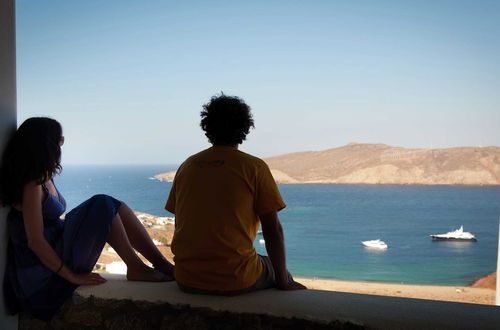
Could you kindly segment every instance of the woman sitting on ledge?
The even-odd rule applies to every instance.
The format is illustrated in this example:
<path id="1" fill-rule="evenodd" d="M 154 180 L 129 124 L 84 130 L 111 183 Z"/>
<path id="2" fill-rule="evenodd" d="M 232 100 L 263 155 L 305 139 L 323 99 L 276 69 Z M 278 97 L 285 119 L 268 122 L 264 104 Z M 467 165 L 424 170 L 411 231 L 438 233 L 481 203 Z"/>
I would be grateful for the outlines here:
<path id="1" fill-rule="evenodd" d="M 165 259 L 131 209 L 124 203 L 106 195 L 97 195 L 84 202 L 68 213 L 64 221 L 59 218 L 66 211 L 66 201 L 54 185 L 53 177 L 61 171 L 61 147 L 64 142 L 61 125 L 55 120 L 48 118 L 30 118 L 23 123 L 9 140 L 3 155 L 0 170 L 0 201 L 4 204 L 12 207 L 7 217 L 9 238 L 7 263 L 4 281 L 4 292 L 8 310 L 13 314 L 24 310 L 41 319 L 50 319 L 63 303 L 79 285 L 96 285 L 107 281 L 98 274 L 91 272 L 106 242 L 112 246 L 127 265 L 127 279 L 134 281 L 173 281 L 173 265 Z M 154 268 L 148 267 L 135 253 L 134 248 L 153 264 Z"/>

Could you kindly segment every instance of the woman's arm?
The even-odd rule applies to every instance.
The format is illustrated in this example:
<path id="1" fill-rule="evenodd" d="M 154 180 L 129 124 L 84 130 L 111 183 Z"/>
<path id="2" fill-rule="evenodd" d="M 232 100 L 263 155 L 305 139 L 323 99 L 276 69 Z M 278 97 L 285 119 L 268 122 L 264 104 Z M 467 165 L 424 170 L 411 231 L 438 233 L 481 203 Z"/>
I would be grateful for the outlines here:
<path id="1" fill-rule="evenodd" d="M 42 187 L 34 181 L 25 185 L 23 192 L 23 196 L 22 209 L 27 239 L 29 248 L 37 255 L 43 265 L 67 280 L 72 283 L 78 285 L 84 285 L 99 284 L 105 282 L 105 279 L 98 275 L 93 273 L 83 274 L 75 274 L 66 266 L 46 240 L 43 232 L 42 201 L 44 197 Z"/>

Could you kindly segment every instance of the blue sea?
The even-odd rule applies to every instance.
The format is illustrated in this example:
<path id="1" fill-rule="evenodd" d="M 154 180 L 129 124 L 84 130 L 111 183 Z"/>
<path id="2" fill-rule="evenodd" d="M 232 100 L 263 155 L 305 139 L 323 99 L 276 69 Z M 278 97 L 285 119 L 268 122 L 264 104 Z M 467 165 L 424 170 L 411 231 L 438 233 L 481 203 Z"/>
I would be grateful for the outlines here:
<path id="1" fill-rule="evenodd" d="M 454 285 L 468 285 L 476 279 L 496 270 L 500 207 L 500 187 L 470 186 L 371 185 L 319 184 L 302 184 L 298 185 L 279 185 L 287 206 L 279 215 L 285 231 L 288 267 L 292 274 L 299 276 L 415 284 Z M 135 210 L 161 216 L 173 216 L 163 209 L 172 184 L 152 179 L 153 175 L 175 169 L 176 165 L 116 166 L 82 166 L 68 165 L 54 181 L 68 202 L 68 211 L 94 194 L 105 193 L 124 201 Z M 478 242 L 433 242 L 429 235 L 444 233 L 461 227 L 478 237 Z M 390 247 L 384 251 L 376 251 L 364 248 L 361 241 L 381 238 Z M 265 254 L 265 247 L 259 243 L 259 235 L 254 245 L 259 253 Z"/>

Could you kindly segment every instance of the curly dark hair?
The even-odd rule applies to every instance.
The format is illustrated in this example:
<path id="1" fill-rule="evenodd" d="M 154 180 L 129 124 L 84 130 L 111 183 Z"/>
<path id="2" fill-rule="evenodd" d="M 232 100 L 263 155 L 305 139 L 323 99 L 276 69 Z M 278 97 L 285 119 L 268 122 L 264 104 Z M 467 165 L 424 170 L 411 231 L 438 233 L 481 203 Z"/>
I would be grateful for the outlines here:
<path id="1" fill-rule="evenodd" d="M 254 122 L 252 116 L 250 107 L 240 98 L 235 96 L 228 96 L 221 94 L 212 97 L 209 103 L 203 105 L 203 110 L 200 114 L 202 119 L 200 125 L 212 145 L 233 145 L 242 143 L 246 138 L 246 136 L 249 132 L 250 128 L 254 128 Z"/>
<path id="2" fill-rule="evenodd" d="M 61 152 L 62 127 L 56 120 L 44 117 L 34 117 L 26 120 L 22 124 L 13 134 L 10 138 L 3 153 L 0 168 L 0 200 L 3 205 L 14 205 L 22 202 L 22 196 L 25 185 L 29 182 L 36 180 L 37 184 L 41 184 L 50 179 L 55 175 L 61 172 L 62 168 L 60 164 Z"/>

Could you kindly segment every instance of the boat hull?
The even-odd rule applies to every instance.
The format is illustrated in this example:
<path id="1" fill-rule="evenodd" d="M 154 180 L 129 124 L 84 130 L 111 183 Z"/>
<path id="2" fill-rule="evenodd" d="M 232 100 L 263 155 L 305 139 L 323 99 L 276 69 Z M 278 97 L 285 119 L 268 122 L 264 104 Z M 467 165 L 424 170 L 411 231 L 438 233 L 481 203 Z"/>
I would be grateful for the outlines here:
<path id="1" fill-rule="evenodd" d="M 378 247 L 366 245 L 364 245 L 365 248 L 377 250 L 387 250 L 387 247 Z"/>
<path id="2" fill-rule="evenodd" d="M 385 244 L 381 245 L 374 245 L 362 243 L 363 246 L 367 248 L 373 249 L 384 250 L 388 248 L 389 247 Z"/>
<path id="3" fill-rule="evenodd" d="M 468 238 L 454 238 L 438 237 L 430 235 L 434 241 L 454 241 L 471 242 L 475 242 L 478 240 L 474 238 L 466 239 Z"/>

